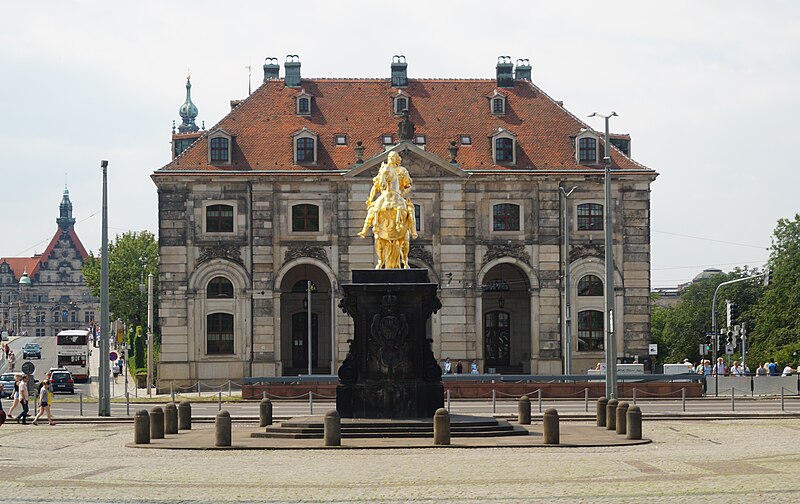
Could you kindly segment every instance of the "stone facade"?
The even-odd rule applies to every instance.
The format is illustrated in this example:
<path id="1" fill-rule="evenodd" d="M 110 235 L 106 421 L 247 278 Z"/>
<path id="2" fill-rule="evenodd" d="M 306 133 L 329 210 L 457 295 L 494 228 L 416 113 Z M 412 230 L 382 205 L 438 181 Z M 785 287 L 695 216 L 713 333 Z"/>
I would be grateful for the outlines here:
<path id="1" fill-rule="evenodd" d="M 352 270 L 375 267 L 373 240 L 356 236 L 363 224 L 372 179 L 390 149 L 399 153 L 414 182 L 412 201 L 418 206 L 419 238 L 412 241 L 410 264 L 427 269 L 432 282 L 438 283 L 442 309 L 432 317 L 427 328 L 436 357 L 463 361 L 465 373 L 474 358 L 483 372 L 558 374 L 563 373 L 563 204 L 559 187 L 577 187 L 570 197 L 573 371 L 583 373 L 605 358 L 589 315 L 579 324 L 578 313 L 603 311 L 603 296 L 592 292 L 590 277 L 602 282 L 604 231 L 579 224 L 579 208 L 603 204 L 602 164 L 582 165 L 575 160 L 575 137 L 587 128 L 527 81 L 518 83 L 508 102 L 518 107 L 517 132 L 537 128 L 537 118 L 523 116 L 522 100 L 539 100 L 575 134 L 558 136 L 573 166 L 556 169 L 554 161 L 540 160 L 533 142 L 523 145 L 523 133 L 514 140 L 518 164 L 523 154 L 532 165 L 505 167 L 491 161 L 494 154 L 477 142 L 491 127 L 471 131 L 474 144 L 461 141 L 462 164 L 444 141 L 438 148 L 413 140 L 377 147 L 384 124 L 374 127 L 374 144 L 350 144 L 348 160 L 333 139 L 339 128 L 319 121 L 307 127 L 316 137 L 315 165 L 297 163 L 297 146 L 280 135 L 281 120 L 294 121 L 291 108 L 273 117 L 269 127 L 255 125 L 246 110 L 259 110 L 259 99 L 273 92 L 292 104 L 294 94 L 284 95 L 284 83 L 265 80 L 264 85 L 172 162 L 152 175 L 159 195 L 161 358 L 158 369 L 161 386 L 174 383 L 239 381 L 244 377 L 292 375 L 307 373 L 307 282 L 312 281 L 312 366 L 315 373 L 335 373 L 347 353 L 353 331 L 351 319 L 337 308 L 341 283 L 349 283 Z M 650 185 L 657 174 L 613 149 L 613 173 L 616 334 L 620 357 L 646 356 L 649 337 L 650 243 Z M 227 167 L 209 162 L 209 139 L 222 130 L 233 140 Z M 301 86 L 315 95 L 310 119 L 323 107 L 323 82 L 302 79 Z M 419 136 L 436 116 L 427 115 L 420 97 L 416 131 Z M 285 142 L 290 159 L 269 153 L 269 142 Z M 345 110 L 320 111 L 329 124 Z M 232 228 L 217 228 L 220 207 Z M 452 137 L 465 132 L 464 126 L 450 124 Z M 413 101 L 417 95 L 411 78 L 407 95 Z M 313 209 L 312 227 L 301 225 Z M 519 212 L 499 224 L 508 210 Z M 285 131 L 301 130 L 292 123 Z"/>

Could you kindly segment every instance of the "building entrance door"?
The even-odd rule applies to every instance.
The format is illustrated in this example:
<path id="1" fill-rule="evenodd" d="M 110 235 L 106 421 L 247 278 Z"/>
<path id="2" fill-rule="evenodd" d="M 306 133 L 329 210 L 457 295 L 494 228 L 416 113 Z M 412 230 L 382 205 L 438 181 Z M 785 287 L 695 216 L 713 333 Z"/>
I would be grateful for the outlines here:
<path id="1" fill-rule="evenodd" d="M 491 368 L 505 367 L 510 365 L 510 346 L 511 334 L 510 313 L 498 310 L 485 313 L 484 329 L 485 353 L 485 368 Z"/>
<path id="2" fill-rule="evenodd" d="M 292 368 L 302 371 L 308 369 L 308 328 L 307 323 L 308 316 L 307 312 L 299 312 L 292 315 Z M 312 313 L 311 320 L 312 369 L 317 366 L 318 344 L 318 317 L 316 313 Z"/>

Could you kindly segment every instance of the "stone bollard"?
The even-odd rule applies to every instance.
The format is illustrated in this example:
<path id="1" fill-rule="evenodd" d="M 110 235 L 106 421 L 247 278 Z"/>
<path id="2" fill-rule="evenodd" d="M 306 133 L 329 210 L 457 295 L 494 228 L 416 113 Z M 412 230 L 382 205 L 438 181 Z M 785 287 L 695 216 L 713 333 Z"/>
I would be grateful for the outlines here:
<path id="1" fill-rule="evenodd" d="M 544 444 L 553 445 L 558 445 L 560 442 L 559 414 L 555 408 L 548 408 L 543 415 L 543 440 Z"/>
<path id="2" fill-rule="evenodd" d="M 618 404 L 618 400 L 613 398 L 608 401 L 606 408 L 606 430 L 616 430 L 616 411 Z"/>
<path id="3" fill-rule="evenodd" d="M 162 408 L 157 406 L 152 408 L 150 412 L 150 435 L 151 439 L 164 439 L 164 413 Z"/>
<path id="4" fill-rule="evenodd" d="M 171 402 L 166 405 L 164 412 L 164 422 L 165 434 L 178 434 L 178 423 L 177 408 L 174 402 Z"/>
<path id="5" fill-rule="evenodd" d="M 596 427 L 606 427 L 606 411 L 608 400 L 606 397 L 601 397 L 597 399 L 596 408 Z"/>
<path id="6" fill-rule="evenodd" d="M 531 425 L 531 406 L 530 399 L 526 396 L 521 396 L 518 402 L 518 423 L 522 425 Z"/>
<path id="7" fill-rule="evenodd" d="M 191 430 L 192 426 L 191 405 L 189 401 L 184 400 L 179 403 L 177 407 L 178 417 L 178 428 L 181 430 Z"/>
<path id="8" fill-rule="evenodd" d="M 224 410 L 218 412 L 215 418 L 215 446 L 220 447 L 224 447 L 231 446 L 231 418 L 229 412 Z"/>
<path id="9" fill-rule="evenodd" d="M 634 405 L 627 409 L 627 439 L 632 440 L 642 440 L 642 415 L 640 407 L 638 405 Z"/>
<path id="10" fill-rule="evenodd" d="M 324 446 L 341 446 L 341 421 L 339 413 L 335 409 L 327 412 L 324 418 Z"/>
<path id="11" fill-rule="evenodd" d="M 150 444 L 150 417 L 148 413 L 145 409 L 140 409 L 135 413 L 134 422 L 134 444 Z"/>
<path id="12" fill-rule="evenodd" d="M 435 413 L 433 418 L 434 436 L 434 445 L 450 445 L 450 417 L 448 411 L 444 408 L 438 408 Z"/>
<path id="13" fill-rule="evenodd" d="M 259 413 L 260 423 L 259 422 L 260 427 L 264 427 L 272 424 L 273 410 L 272 404 L 270 399 L 263 398 L 260 403 Z"/>
<path id="14" fill-rule="evenodd" d="M 616 414 L 616 434 L 626 434 L 626 417 L 629 406 L 628 402 L 622 401 L 617 405 Z"/>

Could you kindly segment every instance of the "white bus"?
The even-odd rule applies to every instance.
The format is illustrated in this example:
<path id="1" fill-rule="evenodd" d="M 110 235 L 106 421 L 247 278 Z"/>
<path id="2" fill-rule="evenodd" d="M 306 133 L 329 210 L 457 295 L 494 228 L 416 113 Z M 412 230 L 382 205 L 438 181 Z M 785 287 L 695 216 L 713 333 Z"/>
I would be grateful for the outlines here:
<path id="1" fill-rule="evenodd" d="M 57 367 L 66 369 L 70 371 L 75 381 L 88 381 L 90 373 L 89 370 L 89 336 L 90 332 L 87 330 L 66 330 L 58 333 L 57 338 Z"/>

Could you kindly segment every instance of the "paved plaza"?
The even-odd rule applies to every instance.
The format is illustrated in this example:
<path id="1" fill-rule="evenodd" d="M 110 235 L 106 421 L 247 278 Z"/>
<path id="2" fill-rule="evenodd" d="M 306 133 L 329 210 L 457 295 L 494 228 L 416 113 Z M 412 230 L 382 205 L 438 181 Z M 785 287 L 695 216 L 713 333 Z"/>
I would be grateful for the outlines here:
<path id="1" fill-rule="evenodd" d="M 800 475 L 800 419 L 770 419 L 750 420 L 670 420 L 645 422 L 643 434 L 654 442 L 645 445 L 602 448 L 421 448 L 417 449 L 232 451 L 138 449 L 125 446 L 132 441 L 132 424 L 60 424 L 56 426 L 21 426 L 11 423 L 0 427 L 0 472 L 4 482 L 0 489 L 0 500 L 10 503 L 97 503 L 316 502 L 514 502 L 686 502 L 693 498 L 709 501 L 763 498 L 778 502 L 797 500 Z M 234 428 L 248 428 L 254 425 L 236 424 Z M 212 429 L 207 423 L 196 429 Z"/>

